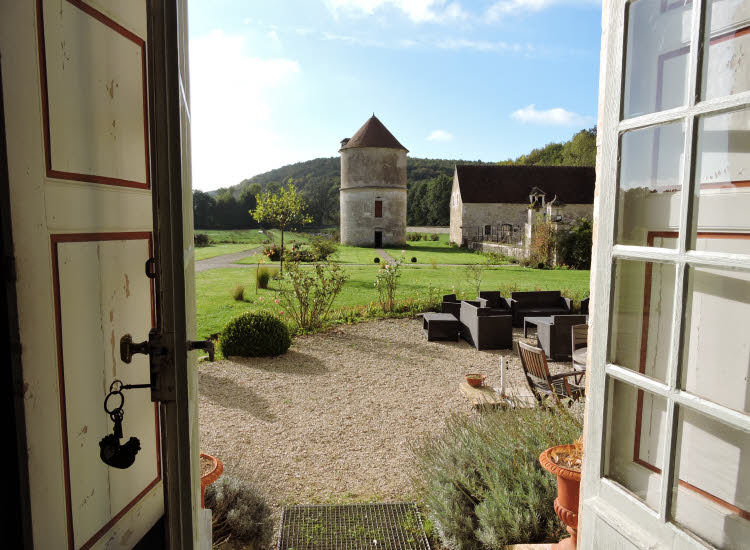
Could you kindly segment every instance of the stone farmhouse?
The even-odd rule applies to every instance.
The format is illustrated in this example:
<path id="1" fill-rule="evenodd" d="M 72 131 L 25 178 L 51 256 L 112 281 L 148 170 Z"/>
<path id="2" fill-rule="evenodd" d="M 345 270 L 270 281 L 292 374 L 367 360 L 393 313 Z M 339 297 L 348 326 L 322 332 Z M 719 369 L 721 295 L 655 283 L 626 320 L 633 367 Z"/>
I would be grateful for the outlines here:
<path id="1" fill-rule="evenodd" d="M 450 242 L 470 247 L 475 242 L 490 241 L 512 245 L 520 244 L 530 235 L 534 225 L 540 219 L 548 219 L 563 228 L 584 217 L 591 219 L 593 213 L 595 170 L 590 167 L 485 165 L 456 165 L 454 173 L 454 179 L 450 202 Z"/>

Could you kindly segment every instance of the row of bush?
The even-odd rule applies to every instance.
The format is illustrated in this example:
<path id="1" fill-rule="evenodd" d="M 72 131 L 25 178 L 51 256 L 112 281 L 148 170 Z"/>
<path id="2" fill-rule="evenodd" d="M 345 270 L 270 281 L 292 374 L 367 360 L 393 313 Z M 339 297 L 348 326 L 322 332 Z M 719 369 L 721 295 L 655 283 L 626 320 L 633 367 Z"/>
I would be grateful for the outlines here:
<path id="1" fill-rule="evenodd" d="M 425 233 L 411 232 L 406 235 L 407 241 L 418 241 L 422 240 L 427 241 L 439 241 L 439 234 L 435 233 Z"/>
<path id="2" fill-rule="evenodd" d="M 284 261 L 289 262 L 316 262 L 327 261 L 337 250 L 337 246 L 335 242 L 328 238 L 320 236 L 316 236 L 311 238 L 309 243 L 302 243 L 292 242 L 290 247 L 285 246 L 284 255 Z M 276 244 L 269 244 L 262 249 L 264 254 L 270 261 L 279 261 L 281 258 L 281 247 Z"/>
<path id="3" fill-rule="evenodd" d="M 381 258 L 378 256 L 377 256 L 373 258 L 373 262 L 377 264 L 378 264 L 381 262 Z M 416 257 L 411 257 L 410 261 L 412 262 L 410 263 L 417 263 L 417 261 L 418 261 Z"/>

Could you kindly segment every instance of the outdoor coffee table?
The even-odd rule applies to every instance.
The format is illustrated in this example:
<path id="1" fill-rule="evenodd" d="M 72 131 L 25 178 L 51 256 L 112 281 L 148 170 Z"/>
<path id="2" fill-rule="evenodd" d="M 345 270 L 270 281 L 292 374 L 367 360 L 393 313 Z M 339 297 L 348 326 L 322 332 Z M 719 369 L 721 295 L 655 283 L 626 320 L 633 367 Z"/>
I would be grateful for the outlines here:
<path id="1" fill-rule="evenodd" d="M 453 314 L 445 313 L 425 313 L 423 316 L 423 331 L 428 341 L 443 340 L 459 340 L 459 321 Z"/>
<path id="2" fill-rule="evenodd" d="M 531 324 L 537 326 L 540 324 L 552 324 L 552 316 L 545 316 L 543 317 L 524 317 L 524 329 L 523 334 L 524 338 L 527 338 L 527 324 Z"/>

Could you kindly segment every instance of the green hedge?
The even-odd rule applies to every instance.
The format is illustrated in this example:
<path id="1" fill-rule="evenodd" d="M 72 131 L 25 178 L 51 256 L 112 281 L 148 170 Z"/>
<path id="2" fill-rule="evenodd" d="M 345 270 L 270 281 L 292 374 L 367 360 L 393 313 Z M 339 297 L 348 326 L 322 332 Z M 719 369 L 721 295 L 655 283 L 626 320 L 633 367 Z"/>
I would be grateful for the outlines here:
<path id="1" fill-rule="evenodd" d="M 291 345 L 291 337 L 287 325 L 275 315 L 264 311 L 258 312 L 248 312 L 240 315 L 229 321 L 221 334 L 220 345 L 222 353 L 225 357 L 232 356 L 252 357 L 261 356 L 274 356 L 284 354 Z"/>

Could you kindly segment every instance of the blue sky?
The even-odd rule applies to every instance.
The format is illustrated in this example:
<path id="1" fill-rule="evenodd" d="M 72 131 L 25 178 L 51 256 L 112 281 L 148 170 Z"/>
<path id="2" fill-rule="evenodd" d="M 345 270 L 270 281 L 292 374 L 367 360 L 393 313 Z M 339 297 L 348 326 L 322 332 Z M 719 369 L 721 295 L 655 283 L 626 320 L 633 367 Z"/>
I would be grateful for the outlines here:
<path id="1" fill-rule="evenodd" d="M 601 24 L 601 0 L 189 0 L 193 186 L 204 191 L 235 184 L 245 178 L 287 164 L 323 156 L 336 156 L 340 139 L 351 136 L 373 112 L 410 151 L 410 156 L 495 161 L 517 156 L 552 141 L 564 141 L 581 128 L 594 126 L 596 116 Z"/>

